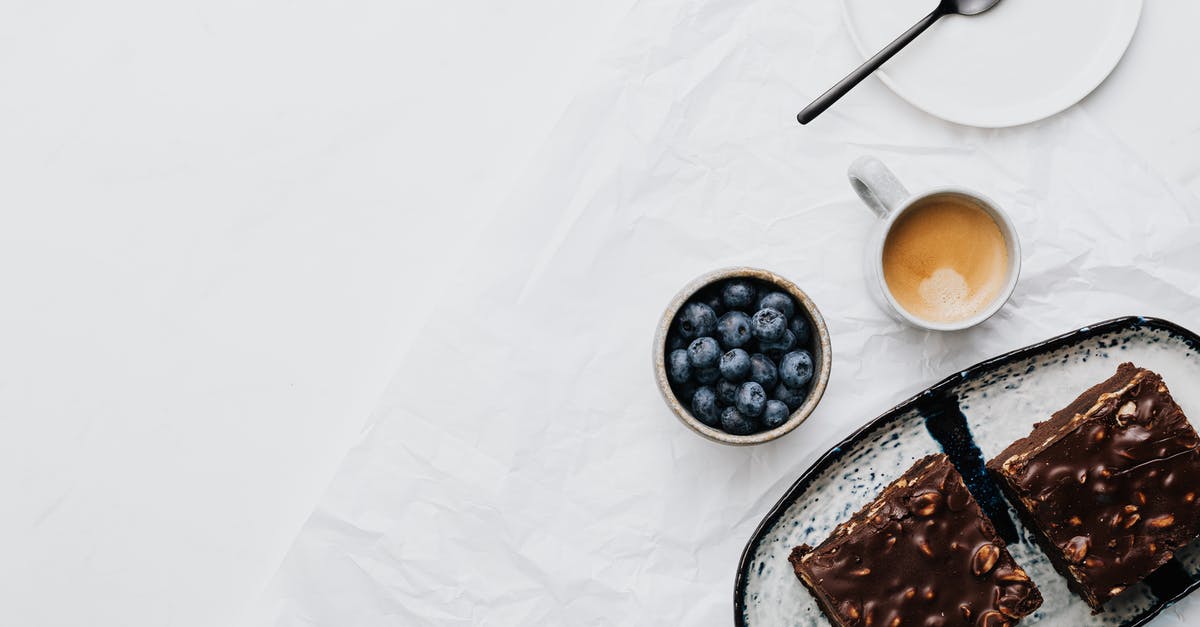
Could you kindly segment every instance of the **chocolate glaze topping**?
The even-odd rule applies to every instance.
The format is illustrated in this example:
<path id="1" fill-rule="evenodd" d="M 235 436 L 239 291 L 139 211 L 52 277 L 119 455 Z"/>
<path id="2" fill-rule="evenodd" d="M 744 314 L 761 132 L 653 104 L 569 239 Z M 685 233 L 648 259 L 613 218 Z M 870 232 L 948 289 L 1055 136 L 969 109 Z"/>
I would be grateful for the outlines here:
<path id="1" fill-rule="evenodd" d="M 1095 387 L 987 464 L 999 478 L 1028 526 L 1035 530 L 1046 553 L 1072 586 L 1094 609 L 1150 574 L 1200 533 L 1200 439 L 1157 374 L 1124 363 L 1113 378 Z"/>
<path id="2" fill-rule="evenodd" d="M 933 455 L 920 460 L 899 479 L 887 487 L 875 500 L 834 531 L 830 538 L 815 549 L 807 545 L 795 548 L 790 558 L 798 577 L 816 595 L 823 610 L 836 626 L 869 626 L 1011 625 L 1037 608 L 1043 599 L 1024 571 L 1017 567 L 989 520 L 982 513 L 946 455 Z"/>

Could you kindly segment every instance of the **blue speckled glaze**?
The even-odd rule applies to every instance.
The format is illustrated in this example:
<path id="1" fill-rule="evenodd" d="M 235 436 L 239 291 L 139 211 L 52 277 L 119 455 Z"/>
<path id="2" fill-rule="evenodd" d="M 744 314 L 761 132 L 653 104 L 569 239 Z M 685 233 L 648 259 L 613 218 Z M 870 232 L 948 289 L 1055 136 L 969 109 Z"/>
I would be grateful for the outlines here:
<path id="1" fill-rule="evenodd" d="M 795 483 L 764 520 L 744 550 L 735 586 L 735 624 L 747 627 L 786 625 L 828 626 L 812 595 L 798 582 L 786 557 L 794 545 L 818 544 L 921 456 L 945 450 L 956 463 L 971 489 L 1009 543 L 1011 553 L 1038 585 L 1045 599 L 1042 608 L 1020 624 L 1132 627 L 1145 625 L 1165 607 L 1200 585 L 1200 542 L 1188 547 L 1150 580 L 1152 585 L 1140 584 L 1106 605 L 1104 613 L 1093 616 L 1084 601 L 1072 594 L 980 466 L 1013 441 L 1028 434 L 1034 425 L 1068 404 L 1082 391 L 1113 374 L 1118 364 L 1127 360 L 1160 373 L 1186 414 L 1200 421 L 1200 336 L 1166 321 L 1132 316 L 1098 324 L 989 360 L 948 378 L 884 414 L 828 452 Z"/>

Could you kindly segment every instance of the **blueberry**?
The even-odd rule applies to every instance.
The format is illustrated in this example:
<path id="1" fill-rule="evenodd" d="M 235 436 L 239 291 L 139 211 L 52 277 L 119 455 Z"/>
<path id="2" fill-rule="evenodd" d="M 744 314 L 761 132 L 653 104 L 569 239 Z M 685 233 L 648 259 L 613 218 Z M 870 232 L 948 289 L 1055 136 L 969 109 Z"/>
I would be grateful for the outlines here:
<path id="1" fill-rule="evenodd" d="M 769 400 L 766 404 L 762 420 L 766 429 L 773 429 L 778 427 L 785 423 L 790 415 L 790 411 L 788 407 L 784 402 L 777 400 Z"/>
<path id="2" fill-rule="evenodd" d="M 721 317 L 717 325 L 717 338 L 725 348 L 735 348 L 743 346 L 752 339 L 751 328 L 751 320 L 748 315 L 740 311 L 730 311 Z"/>
<path id="3" fill-rule="evenodd" d="M 693 374 L 693 378 L 699 383 L 705 385 L 710 385 L 721 379 L 720 370 L 716 367 L 704 369 L 694 369 Z"/>
<path id="4" fill-rule="evenodd" d="M 794 334 L 788 329 L 781 339 L 773 342 L 759 342 L 759 349 L 773 361 L 778 362 L 781 358 L 795 347 L 796 343 Z"/>
<path id="5" fill-rule="evenodd" d="M 735 279 L 727 282 L 723 288 L 722 299 L 727 308 L 732 309 L 748 310 L 752 307 L 756 294 L 756 290 L 752 283 L 745 280 Z"/>
<path id="6" fill-rule="evenodd" d="M 793 300 L 789 295 L 776 291 L 765 294 L 758 302 L 758 309 L 774 309 L 780 312 L 787 318 L 793 317 L 795 310 L 795 305 Z"/>
<path id="7" fill-rule="evenodd" d="M 750 361 L 750 355 L 744 349 L 736 348 L 725 353 L 721 358 L 719 363 L 719 367 L 723 378 L 729 381 L 736 382 L 745 380 L 749 375 L 751 366 Z"/>
<path id="8" fill-rule="evenodd" d="M 718 342 L 710 337 L 702 337 L 692 341 L 687 350 L 688 357 L 693 368 L 698 369 L 705 369 L 717 367 L 721 356 L 721 352 Z"/>
<path id="9" fill-rule="evenodd" d="M 752 417 L 758 417 L 763 413 L 767 399 L 766 393 L 764 389 L 760 384 L 753 382 L 747 382 L 742 384 L 738 391 L 736 402 L 737 409 L 743 414 Z"/>
<path id="10" fill-rule="evenodd" d="M 781 381 L 791 388 L 801 388 L 811 380 L 814 368 L 811 354 L 807 351 L 801 350 L 788 353 L 783 357 L 779 364 L 779 376 Z"/>
<path id="11" fill-rule="evenodd" d="M 757 311 L 752 317 L 751 330 L 756 339 L 769 342 L 781 339 L 786 331 L 787 319 L 777 310 L 768 308 Z"/>
<path id="12" fill-rule="evenodd" d="M 717 427 L 720 423 L 720 411 L 717 404 L 717 396 L 715 391 L 710 387 L 698 387 L 693 396 L 691 402 L 692 413 L 696 419 L 705 424 L 712 427 Z"/>
<path id="13" fill-rule="evenodd" d="M 716 383 L 716 391 L 719 402 L 724 405 L 735 405 L 739 386 L 741 384 L 723 379 Z"/>
<path id="14" fill-rule="evenodd" d="M 669 380 L 675 383 L 683 383 L 688 381 L 692 375 L 692 370 L 687 351 L 680 349 L 671 351 L 669 355 L 667 369 Z"/>
<path id="15" fill-rule="evenodd" d="M 677 324 L 680 335 L 687 340 L 710 335 L 715 331 L 717 320 L 716 314 L 710 306 L 698 302 L 689 302 L 682 308 L 677 317 Z"/>
<path id="16" fill-rule="evenodd" d="M 778 381 L 778 376 L 776 364 L 763 354 L 755 354 L 751 356 L 751 369 L 749 379 L 761 385 L 765 389 L 773 389 Z"/>
<path id="17" fill-rule="evenodd" d="M 793 412 L 802 405 L 807 397 L 807 390 L 791 388 L 783 383 L 778 383 L 771 397 L 786 404 Z"/>
<path id="18" fill-rule="evenodd" d="M 689 342 L 675 333 L 673 333 L 668 336 L 666 343 L 666 349 L 668 353 L 681 349 L 685 349 Z"/>
<path id="19" fill-rule="evenodd" d="M 811 338 L 811 328 L 808 321 L 803 314 L 789 318 L 789 329 L 795 336 L 797 346 L 807 346 Z"/>
<path id="20" fill-rule="evenodd" d="M 722 411 L 721 418 L 721 428 L 728 433 L 735 435 L 750 435 L 756 431 L 756 426 L 752 420 L 744 415 L 734 407 L 727 407 Z"/>

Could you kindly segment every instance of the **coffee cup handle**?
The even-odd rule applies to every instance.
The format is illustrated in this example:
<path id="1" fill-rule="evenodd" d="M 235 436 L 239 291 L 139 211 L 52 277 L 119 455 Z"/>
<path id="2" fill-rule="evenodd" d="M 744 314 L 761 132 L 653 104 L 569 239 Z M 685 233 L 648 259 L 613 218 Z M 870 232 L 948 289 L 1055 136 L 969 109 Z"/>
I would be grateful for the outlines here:
<path id="1" fill-rule="evenodd" d="M 885 218 L 910 197 L 909 192 L 897 178 L 878 158 L 865 156 L 854 161 L 848 169 L 848 176 L 851 186 L 867 206 L 880 218 Z"/>

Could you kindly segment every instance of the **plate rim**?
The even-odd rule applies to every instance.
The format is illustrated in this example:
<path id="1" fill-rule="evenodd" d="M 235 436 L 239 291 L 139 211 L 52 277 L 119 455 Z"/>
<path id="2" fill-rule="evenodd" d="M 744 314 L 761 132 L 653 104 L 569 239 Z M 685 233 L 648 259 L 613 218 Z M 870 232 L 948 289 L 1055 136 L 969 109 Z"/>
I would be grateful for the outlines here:
<path id="1" fill-rule="evenodd" d="M 1112 59 L 1105 62 L 1107 69 L 1099 73 L 1094 81 L 1088 81 L 1088 87 L 1077 97 L 1064 98 L 1062 105 L 1055 105 L 1054 110 L 1040 113 L 1032 113 L 1010 119 L 974 120 L 919 103 L 910 92 L 902 88 L 887 70 L 886 64 L 874 74 L 896 95 L 915 108 L 937 118 L 962 126 L 989 129 L 1007 128 L 1025 125 L 1044 120 L 1064 111 L 1079 103 L 1098 88 L 1114 71 L 1126 54 L 1139 28 L 1144 8 L 1144 0 L 1124 0 L 1118 5 L 1127 10 L 1133 9 L 1133 19 L 1127 34 L 1119 46 L 1113 45 Z M 875 53 L 865 46 L 850 14 L 849 0 L 840 0 L 842 22 L 847 31 L 855 49 L 864 61 Z"/>
<path id="2" fill-rule="evenodd" d="M 1200 350 L 1200 335 L 1183 326 L 1162 318 L 1135 315 L 1121 317 L 1083 326 L 1059 335 L 981 361 L 943 379 L 894 406 L 861 426 L 829 448 L 804 470 L 763 517 L 748 540 L 740 555 L 734 585 L 734 623 L 736 627 L 746 627 L 744 615 L 746 578 L 754 550 L 767 531 L 810 483 L 834 461 L 835 452 L 853 443 L 861 437 L 916 407 L 920 402 L 979 374 L 1048 351 L 1115 330 L 1147 328 L 1164 330 L 1181 337 Z M 1172 598 L 1160 601 L 1151 611 L 1125 627 L 1142 627 L 1165 609 L 1200 587 L 1198 578 Z"/>

